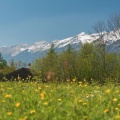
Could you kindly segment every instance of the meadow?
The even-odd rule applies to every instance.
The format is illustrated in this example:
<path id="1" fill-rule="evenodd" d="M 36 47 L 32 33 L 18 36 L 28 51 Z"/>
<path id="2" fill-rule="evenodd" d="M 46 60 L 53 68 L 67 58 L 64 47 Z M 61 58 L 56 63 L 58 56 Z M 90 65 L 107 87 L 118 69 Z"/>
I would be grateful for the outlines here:
<path id="1" fill-rule="evenodd" d="M 89 85 L 86 83 L 81 83 L 83 82 L 75 83 L 74 81 L 71 83 L 59 83 L 61 84 L 53 83 L 45 83 L 47 84 L 32 82 L 25 83 L 21 82 L 1 82 L 0 85 L 0 120 L 109 120 L 120 119 L 120 87 L 119 85 L 109 84 L 111 83 L 102 86 L 93 84 Z"/>

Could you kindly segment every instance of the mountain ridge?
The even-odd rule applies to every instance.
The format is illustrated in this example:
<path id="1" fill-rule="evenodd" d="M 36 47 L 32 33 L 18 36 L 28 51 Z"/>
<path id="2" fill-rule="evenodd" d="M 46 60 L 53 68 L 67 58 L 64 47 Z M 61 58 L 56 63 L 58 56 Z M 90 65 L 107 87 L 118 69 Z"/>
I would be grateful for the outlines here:
<path id="1" fill-rule="evenodd" d="M 25 44 L 16 45 L 7 47 L 0 47 L 0 51 L 2 54 L 5 60 L 6 59 L 8 61 L 12 60 L 10 59 L 15 59 L 15 61 L 21 60 L 22 61 L 27 63 L 32 61 L 38 57 L 43 57 L 49 49 L 51 46 L 51 44 L 54 44 L 54 46 L 57 51 L 61 51 L 65 49 L 68 44 L 69 44 L 75 48 L 75 49 L 79 49 L 82 45 L 82 44 L 89 43 L 93 42 L 99 38 L 99 34 L 95 33 L 91 34 L 88 34 L 84 32 L 81 33 L 75 36 L 66 38 L 66 39 L 59 40 L 55 40 L 51 42 L 44 41 L 40 41 L 36 42 L 35 43 L 31 45 Z M 116 41 L 119 46 L 120 44 L 120 39 L 118 36 L 117 38 L 111 37 L 112 33 L 111 31 L 111 34 L 108 36 L 105 32 L 104 37 L 104 38 L 107 42 L 108 43 L 107 46 L 108 47 L 112 50 L 109 51 L 114 52 L 118 52 L 120 49 L 120 48 L 116 46 L 118 45 L 115 45 L 115 43 Z"/>

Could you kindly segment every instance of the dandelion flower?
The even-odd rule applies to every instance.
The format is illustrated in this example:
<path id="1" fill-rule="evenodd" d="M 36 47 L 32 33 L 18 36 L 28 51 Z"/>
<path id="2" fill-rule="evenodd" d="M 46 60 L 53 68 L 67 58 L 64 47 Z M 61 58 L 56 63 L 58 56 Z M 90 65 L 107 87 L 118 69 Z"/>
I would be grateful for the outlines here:
<path id="1" fill-rule="evenodd" d="M 22 90 L 23 93 L 25 93 L 25 90 Z"/>
<path id="2" fill-rule="evenodd" d="M 82 103 L 83 101 L 84 100 L 79 100 L 79 103 Z"/>
<path id="3" fill-rule="evenodd" d="M 120 103 L 117 105 L 120 106 Z"/>
<path id="4" fill-rule="evenodd" d="M 43 88 L 39 87 L 37 88 L 40 90 Z"/>
<path id="5" fill-rule="evenodd" d="M 96 89 L 99 89 L 98 85 L 97 87 L 96 85 Z"/>
<path id="6" fill-rule="evenodd" d="M 82 84 L 81 80 L 79 83 L 80 84 Z"/>
<path id="7" fill-rule="evenodd" d="M 108 113 L 109 111 L 107 108 L 105 111 L 104 109 L 104 113 Z"/>
<path id="8" fill-rule="evenodd" d="M 115 108 L 116 111 L 120 110 L 118 109 L 120 108 Z"/>
<path id="9" fill-rule="evenodd" d="M 111 90 L 110 89 L 106 89 L 108 90 L 105 90 L 105 93 L 109 94 Z"/>
<path id="10" fill-rule="evenodd" d="M 118 101 L 118 99 L 116 98 L 114 98 L 113 101 L 114 102 Z"/>
<path id="11" fill-rule="evenodd" d="M 88 103 L 84 102 L 83 105 L 86 106 L 87 104 Z"/>
<path id="12" fill-rule="evenodd" d="M 83 116 L 84 120 L 87 120 L 88 117 L 87 116 Z"/>
<path id="13" fill-rule="evenodd" d="M 11 116 L 12 114 L 12 112 L 7 112 L 7 115 Z"/>
<path id="14" fill-rule="evenodd" d="M 11 98 L 11 95 L 10 94 L 6 94 L 5 97 L 6 98 Z"/>
<path id="15" fill-rule="evenodd" d="M 12 90 L 14 88 L 9 88 L 7 89 Z"/>
<path id="16" fill-rule="evenodd" d="M 44 98 L 44 93 L 42 93 L 40 95 L 42 101 Z"/>
<path id="17" fill-rule="evenodd" d="M 48 102 L 44 102 L 44 105 L 47 106 L 48 104 Z"/>
<path id="18" fill-rule="evenodd" d="M 71 80 L 74 82 L 76 81 L 76 76 L 74 79 Z"/>
<path id="19" fill-rule="evenodd" d="M 116 93 L 119 93 L 119 90 L 116 90 Z"/>
<path id="20" fill-rule="evenodd" d="M 19 102 L 14 105 L 17 107 L 19 107 L 21 105 L 20 102 Z"/>
<path id="21" fill-rule="evenodd" d="M 35 110 L 31 110 L 30 113 L 30 114 L 34 114 L 36 111 Z"/>
<path id="22" fill-rule="evenodd" d="M 35 92 L 38 92 L 38 89 L 36 89 Z"/>
<path id="23" fill-rule="evenodd" d="M 2 103 L 5 103 L 7 101 L 3 100 Z"/>
<path id="24" fill-rule="evenodd" d="M 120 115 L 118 115 L 113 118 L 117 119 L 120 119 Z"/>
<path id="25" fill-rule="evenodd" d="M 82 86 L 82 82 L 80 80 L 79 85 L 80 86 Z"/>
<path id="26" fill-rule="evenodd" d="M 59 97 L 58 101 L 61 102 L 61 99 Z"/>
<path id="27" fill-rule="evenodd" d="M 49 88 L 49 86 L 47 85 L 44 87 Z"/>

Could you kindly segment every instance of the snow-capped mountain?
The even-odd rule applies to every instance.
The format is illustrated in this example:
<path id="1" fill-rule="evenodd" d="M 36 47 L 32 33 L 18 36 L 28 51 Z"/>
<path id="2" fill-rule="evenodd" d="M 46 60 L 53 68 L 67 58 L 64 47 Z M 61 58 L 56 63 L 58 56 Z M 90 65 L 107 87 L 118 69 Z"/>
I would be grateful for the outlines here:
<path id="1" fill-rule="evenodd" d="M 78 49 L 80 49 L 81 45 L 87 42 L 89 43 L 94 42 L 99 38 L 99 35 L 97 34 L 87 34 L 83 32 L 79 34 L 78 35 L 61 40 L 55 40 L 49 43 L 49 42 L 44 41 L 40 41 L 35 43 L 31 45 L 24 44 L 18 45 L 7 47 L 2 47 L 0 48 L 0 52 L 1 52 L 5 60 L 6 59 L 8 61 L 12 59 L 12 57 L 15 61 L 22 60 L 24 62 L 28 63 L 32 61 L 38 57 L 43 57 L 49 49 L 51 46 L 51 44 L 54 44 L 55 50 L 58 52 L 66 49 L 67 45 L 71 44 L 70 45 L 77 50 Z M 112 52 L 116 52 L 120 51 L 120 36 L 114 37 L 112 31 L 108 36 L 106 32 L 104 34 L 104 39 L 107 43 L 107 48 L 109 48 L 109 51 Z"/>

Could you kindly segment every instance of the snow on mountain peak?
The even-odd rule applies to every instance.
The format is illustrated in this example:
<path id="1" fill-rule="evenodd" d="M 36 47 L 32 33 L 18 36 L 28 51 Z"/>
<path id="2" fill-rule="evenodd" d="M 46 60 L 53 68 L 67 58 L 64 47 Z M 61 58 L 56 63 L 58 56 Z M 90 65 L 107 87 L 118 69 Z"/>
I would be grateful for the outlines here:
<path id="1" fill-rule="evenodd" d="M 54 47 L 60 49 L 70 44 L 72 45 L 76 45 L 83 44 L 88 43 L 86 42 L 90 43 L 98 39 L 99 38 L 99 34 L 96 33 L 92 34 L 88 34 L 84 32 L 81 33 L 75 36 L 66 38 L 66 39 L 59 40 L 55 40 L 51 42 L 41 41 L 35 43 L 31 45 L 24 44 L 12 46 L 10 47 L 2 47 L 1 46 L 0 51 L 2 54 L 7 56 L 8 55 L 12 57 L 15 57 L 25 53 L 31 55 L 35 54 L 34 53 L 46 51 L 51 47 L 51 44 L 54 44 Z M 107 42 L 108 44 L 106 45 L 109 45 L 113 43 L 113 41 L 120 39 L 120 37 L 114 34 L 113 34 L 112 30 L 109 35 L 106 32 L 104 35 L 104 40 L 109 41 Z"/>
<path id="2" fill-rule="evenodd" d="M 59 47 L 60 48 L 66 46 L 66 45 L 71 43 L 71 39 L 74 37 L 70 37 L 62 40 L 58 40 L 51 42 L 53 43 L 55 47 Z"/>
<path id="3" fill-rule="evenodd" d="M 79 35 L 83 36 L 87 33 L 84 32 L 81 32 Z"/>
<path id="4" fill-rule="evenodd" d="M 32 52 L 33 53 L 38 51 L 42 51 L 46 48 L 43 48 L 48 45 L 49 45 L 49 43 L 45 41 L 39 41 L 41 42 L 37 42 L 29 47 L 28 50 L 28 52 Z"/>
<path id="5" fill-rule="evenodd" d="M 80 40 L 83 44 L 87 42 L 89 43 L 93 42 L 96 38 L 95 36 L 97 35 L 91 34 L 92 35 L 87 34 L 84 32 L 81 33 L 77 35 L 79 41 Z"/>

